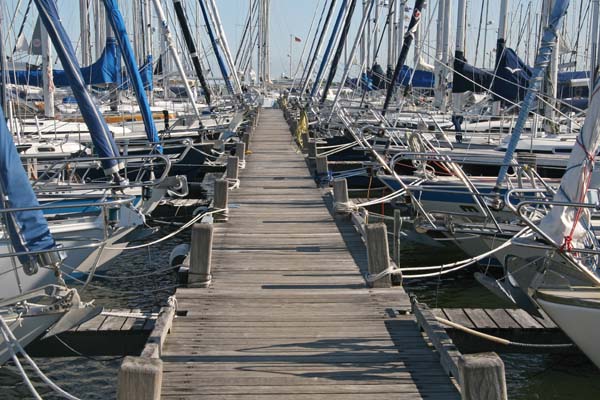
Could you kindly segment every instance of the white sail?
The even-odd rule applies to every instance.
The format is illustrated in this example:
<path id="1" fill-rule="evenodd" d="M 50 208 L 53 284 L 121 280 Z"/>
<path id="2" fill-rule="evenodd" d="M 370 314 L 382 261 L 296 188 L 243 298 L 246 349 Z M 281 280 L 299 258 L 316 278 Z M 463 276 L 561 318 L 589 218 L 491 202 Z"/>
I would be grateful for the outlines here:
<path id="1" fill-rule="evenodd" d="M 553 199 L 557 202 L 570 202 L 581 203 L 585 202 L 587 191 L 590 185 L 591 178 L 594 165 L 594 157 L 600 144 L 600 97 L 599 93 L 600 87 L 597 80 L 594 85 L 594 89 L 591 95 L 590 103 L 583 126 L 573 148 L 566 171 L 561 181 L 560 187 Z M 590 215 L 589 211 L 575 207 L 561 206 L 555 206 L 548 215 L 544 217 L 540 223 L 540 228 L 557 244 L 566 248 L 573 247 L 583 247 L 583 241 L 588 231 L 590 220 Z"/>

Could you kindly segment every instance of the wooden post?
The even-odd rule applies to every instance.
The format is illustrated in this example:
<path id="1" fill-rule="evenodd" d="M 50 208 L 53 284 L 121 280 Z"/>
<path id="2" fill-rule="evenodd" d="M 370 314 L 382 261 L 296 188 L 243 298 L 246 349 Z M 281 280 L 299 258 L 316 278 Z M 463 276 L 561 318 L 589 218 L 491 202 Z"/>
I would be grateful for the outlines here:
<path id="1" fill-rule="evenodd" d="M 307 132 L 303 132 L 301 136 L 302 144 L 302 150 L 307 152 L 309 140 L 309 136 Z"/>
<path id="2" fill-rule="evenodd" d="M 458 361 L 458 365 L 460 378 L 461 396 L 462 400 L 507 400 L 507 389 L 506 385 L 504 363 L 497 354 L 493 353 L 483 353 L 463 355 Z"/>
<path id="3" fill-rule="evenodd" d="M 188 283 L 190 287 L 209 287 L 212 278 L 211 273 L 211 261 L 213 237 L 213 225 L 197 223 L 192 228 L 190 257 L 189 268 Z"/>
<path id="4" fill-rule="evenodd" d="M 157 358 L 126 356 L 119 370 L 118 377 L 117 400 L 158 400 L 161 396 L 163 364 L 161 360 Z"/>
<path id="5" fill-rule="evenodd" d="M 227 180 L 219 179 L 214 182 L 214 198 L 213 203 L 215 209 L 228 209 L 228 184 Z M 227 211 L 222 213 L 226 216 Z"/>
<path id="6" fill-rule="evenodd" d="M 230 180 L 234 181 L 238 179 L 239 160 L 238 156 L 229 156 L 227 161 L 226 174 L 227 180 Z"/>
<path id="7" fill-rule="evenodd" d="M 317 154 L 317 148 L 316 141 L 314 140 L 309 140 L 308 143 L 308 154 L 309 160 L 313 160 L 316 158 Z"/>
<path id="8" fill-rule="evenodd" d="M 390 267 L 387 231 L 386 225 L 383 223 L 378 223 L 365 225 L 367 251 L 368 257 L 368 271 L 371 276 L 377 275 L 379 273 L 386 270 Z M 370 287 L 381 288 L 387 288 L 391 287 L 391 276 L 388 274 L 383 277 L 373 282 L 368 283 Z"/>
<path id="9" fill-rule="evenodd" d="M 242 141 L 245 145 L 246 150 L 248 150 L 250 146 L 249 147 L 250 141 L 250 133 L 246 132 L 242 135 Z"/>
<path id="10" fill-rule="evenodd" d="M 316 171 L 318 175 L 327 175 L 328 173 L 328 161 L 326 156 L 320 156 L 316 157 Z"/>
<path id="11" fill-rule="evenodd" d="M 396 265 L 400 267 L 400 238 L 401 216 L 401 211 L 395 208 L 394 213 L 394 223 L 393 227 L 394 231 L 393 259 Z"/>
<path id="12" fill-rule="evenodd" d="M 351 211 L 349 205 L 350 202 L 348 193 L 347 182 L 345 178 L 333 180 L 333 185 L 334 203 L 335 201 L 334 208 L 336 213 L 341 214 L 347 214 Z"/>
<path id="13" fill-rule="evenodd" d="M 235 151 L 236 155 L 239 159 L 240 162 L 244 162 L 245 160 L 245 158 L 246 146 L 244 142 L 238 142 L 237 144 L 236 142 Z"/>

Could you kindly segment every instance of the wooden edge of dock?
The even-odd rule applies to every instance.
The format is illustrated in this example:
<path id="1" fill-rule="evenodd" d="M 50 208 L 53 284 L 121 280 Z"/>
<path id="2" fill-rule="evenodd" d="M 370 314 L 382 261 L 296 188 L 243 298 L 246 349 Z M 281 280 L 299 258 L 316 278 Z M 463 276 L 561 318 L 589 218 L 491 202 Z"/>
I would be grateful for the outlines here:
<path id="1" fill-rule="evenodd" d="M 412 301 L 412 311 L 416 318 L 418 326 L 423 330 L 438 353 L 440 358 L 440 362 L 444 370 L 456 379 L 463 400 L 474 400 L 484 398 L 490 400 L 508 400 L 504 364 L 501 358 L 493 352 L 470 354 L 462 354 L 454 344 L 452 340 L 448 335 L 444 327 L 436 318 L 432 311 L 424 304 Z"/>
<path id="2" fill-rule="evenodd" d="M 176 311 L 174 304 L 161 308 L 153 328 L 149 336 L 143 351 L 139 357 L 131 356 L 125 357 L 121 365 L 118 373 L 117 398 L 122 400 L 143 399 L 159 399 L 161 394 L 163 367 L 160 357 L 162 353 L 162 348 L 167 335 L 171 330 Z"/>

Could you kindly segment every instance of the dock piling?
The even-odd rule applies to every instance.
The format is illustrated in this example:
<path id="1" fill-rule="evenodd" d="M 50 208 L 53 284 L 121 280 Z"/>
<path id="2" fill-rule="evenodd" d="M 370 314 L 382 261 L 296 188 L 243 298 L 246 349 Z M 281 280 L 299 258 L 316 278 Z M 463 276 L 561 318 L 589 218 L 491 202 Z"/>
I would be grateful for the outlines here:
<path id="1" fill-rule="evenodd" d="M 374 277 L 383 272 L 389 270 L 390 266 L 387 231 L 386 225 L 383 223 L 377 223 L 375 224 L 366 224 L 365 226 L 369 276 Z M 391 288 L 391 278 L 390 274 L 386 274 L 378 279 L 369 281 L 369 286 L 376 288 Z"/>
<path id="2" fill-rule="evenodd" d="M 242 136 L 242 142 L 245 144 L 245 148 L 248 149 L 249 149 L 250 145 L 250 134 L 249 132 L 245 132 Z"/>
<path id="3" fill-rule="evenodd" d="M 314 161 L 317 155 L 317 145 L 315 140 L 313 139 L 309 139 L 308 142 L 308 155 L 309 161 Z"/>
<path id="4" fill-rule="evenodd" d="M 458 363 L 460 379 L 461 397 L 464 400 L 477 400 L 481 399 L 492 400 L 507 400 L 507 389 L 506 385 L 504 363 L 497 354 L 491 353 L 466 354 L 459 358 Z"/>
<path id="5" fill-rule="evenodd" d="M 326 156 L 317 156 L 316 159 L 316 171 L 317 175 L 321 176 L 325 176 L 328 175 L 328 160 Z"/>
<path id="6" fill-rule="evenodd" d="M 224 209 L 225 211 L 220 214 L 226 217 L 227 213 L 228 203 L 228 181 L 224 179 L 219 179 L 214 182 L 214 199 L 213 203 L 215 209 Z"/>
<path id="7" fill-rule="evenodd" d="M 190 266 L 188 280 L 190 287 L 208 287 L 212 281 L 211 270 L 212 247 L 213 239 L 213 224 L 200 224 L 194 224 L 192 229 L 190 259 Z"/>
<path id="8" fill-rule="evenodd" d="M 230 181 L 237 181 L 238 179 L 239 163 L 239 157 L 237 156 L 229 156 L 227 160 L 226 175 L 227 180 Z"/>
<path id="9" fill-rule="evenodd" d="M 161 398 L 163 362 L 157 358 L 126 356 L 118 373 L 118 377 L 117 400 L 157 400 Z"/>
<path id="10" fill-rule="evenodd" d="M 235 148 L 236 156 L 238 157 L 240 162 L 243 163 L 245 160 L 246 144 L 243 142 L 237 142 Z"/>
<path id="11" fill-rule="evenodd" d="M 349 199 L 347 183 L 346 179 L 334 179 L 333 182 L 334 206 L 336 214 L 347 214 L 351 212 L 352 204 Z"/>

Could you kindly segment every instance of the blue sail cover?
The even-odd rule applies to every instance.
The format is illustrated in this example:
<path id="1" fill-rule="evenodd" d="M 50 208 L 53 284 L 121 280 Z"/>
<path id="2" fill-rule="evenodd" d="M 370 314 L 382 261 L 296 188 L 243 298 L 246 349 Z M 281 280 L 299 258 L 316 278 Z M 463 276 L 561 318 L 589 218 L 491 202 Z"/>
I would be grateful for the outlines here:
<path id="1" fill-rule="evenodd" d="M 414 88 L 433 88 L 435 83 L 434 73 L 429 71 L 420 70 L 416 70 L 413 76 L 413 69 L 405 65 L 403 65 L 401 70 L 399 74 L 397 83 L 402 86 L 411 86 Z"/>
<path id="2" fill-rule="evenodd" d="M 508 100 L 513 103 L 522 101 L 525 97 L 528 85 L 534 71 L 517 55 L 515 51 L 505 46 L 504 39 L 498 41 L 497 51 L 500 52 L 500 58 L 497 65 L 496 77 L 494 79 L 491 88 L 493 94 L 494 100 L 504 101 Z"/>
<path id="3" fill-rule="evenodd" d="M 81 68 L 81 72 L 85 85 L 114 84 L 121 84 L 121 74 L 120 51 L 115 38 L 107 37 L 105 48 L 100 58 L 93 64 L 87 67 Z M 9 82 L 15 84 L 43 87 L 43 70 L 22 70 L 20 71 L 8 71 L 7 73 Z M 66 87 L 70 85 L 67 75 L 64 70 L 53 70 L 53 82 L 55 87 Z"/>
<path id="4" fill-rule="evenodd" d="M 134 52 L 131 46 L 123 18 L 118 8 L 116 0 L 103 0 L 106 10 L 107 17 L 114 32 L 122 52 L 123 57 L 138 103 L 144 124 L 148 141 L 152 143 L 159 143 L 158 133 L 144 88 L 144 84 L 136 62 Z M 162 152 L 159 146 L 158 150 Z"/>
<path id="5" fill-rule="evenodd" d="M 481 93 L 487 91 L 492 85 L 493 74 L 488 71 L 478 68 L 468 64 L 463 52 L 459 51 L 455 52 L 453 80 L 452 85 L 452 93 L 463 93 L 468 92 Z"/>
<path id="6" fill-rule="evenodd" d="M 70 84 L 74 96 L 77 100 L 81 114 L 89 130 L 95 148 L 99 156 L 112 159 L 102 160 L 102 164 L 105 174 L 109 175 L 118 172 L 122 165 L 118 162 L 119 150 L 105 121 L 86 88 L 84 80 L 72 45 L 60 20 L 55 0 L 34 0 L 39 12 L 40 17 L 52 41 Z"/>
<path id="7" fill-rule="evenodd" d="M 6 200 L 7 208 L 21 208 L 38 207 L 39 203 L 33 191 L 26 173 L 22 165 L 11 134 L 7 126 L 5 116 L 0 106 L 0 182 L 1 194 Z M 41 210 L 28 210 L 3 215 L 10 235 L 11 242 L 16 252 L 31 252 L 49 250 L 55 246 L 55 242 L 49 230 L 47 222 Z M 29 261 L 27 256 L 19 256 L 21 263 L 25 265 Z M 0 200 L 0 209 L 5 205 Z"/>

